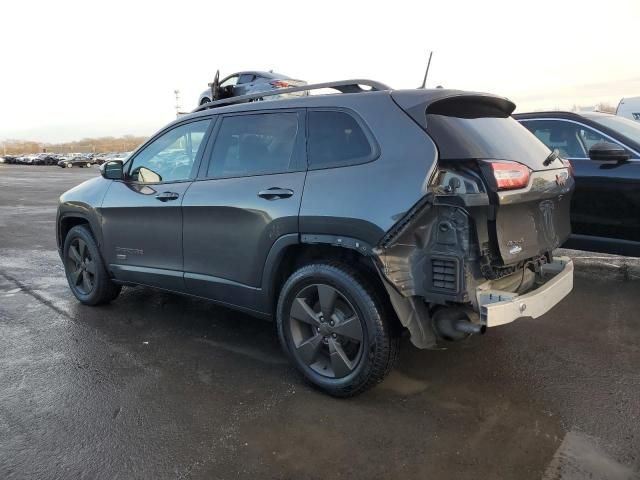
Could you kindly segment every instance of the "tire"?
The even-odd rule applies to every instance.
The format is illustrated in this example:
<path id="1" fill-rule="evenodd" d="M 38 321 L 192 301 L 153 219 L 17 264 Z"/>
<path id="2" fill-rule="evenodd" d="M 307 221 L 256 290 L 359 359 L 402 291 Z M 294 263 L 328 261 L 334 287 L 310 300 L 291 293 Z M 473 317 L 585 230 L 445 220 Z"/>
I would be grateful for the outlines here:
<path id="1" fill-rule="evenodd" d="M 75 297 L 83 304 L 94 306 L 108 303 L 118 297 L 122 286 L 114 284 L 111 280 L 103 262 L 96 243 L 88 227 L 84 225 L 79 225 L 72 228 L 65 238 L 63 250 L 63 261 L 68 284 Z"/>
<path id="2" fill-rule="evenodd" d="M 71 168 L 74 166 L 70 163 L 68 163 L 64 166 L 66 166 L 66 168 Z"/>
<path id="3" fill-rule="evenodd" d="M 280 293 L 276 315 L 278 336 L 283 349 L 299 372 L 314 386 L 333 396 L 340 397 L 350 397 L 361 393 L 381 382 L 390 371 L 396 360 L 399 346 L 397 337 L 392 330 L 386 305 L 379 293 L 368 280 L 352 267 L 336 263 L 314 263 L 301 268 L 291 275 L 285 283 Z M 330 320 L 326 318 L 328 312 Z"/>

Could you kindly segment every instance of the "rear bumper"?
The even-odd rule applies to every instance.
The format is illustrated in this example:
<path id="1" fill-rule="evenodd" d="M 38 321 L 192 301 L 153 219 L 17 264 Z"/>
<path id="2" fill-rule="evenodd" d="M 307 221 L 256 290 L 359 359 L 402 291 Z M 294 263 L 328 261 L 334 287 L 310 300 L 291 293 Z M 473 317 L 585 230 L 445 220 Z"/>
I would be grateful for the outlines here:
<path id="1" fill-rule="evenodd" d="M 553 262 L 542 267 L 544 283 L 536 289 L 521 295 L 510 292 L 492 289 L 490 281 L 477 287 L 476 293 L 480 314 L 481 323 L 489 327 L 497 326 L 509 323 L 520 318 L 536 318 L 543 315 L 570 293 L 573 287 L 573 261 L 568 257 L 556 257 Z"/>

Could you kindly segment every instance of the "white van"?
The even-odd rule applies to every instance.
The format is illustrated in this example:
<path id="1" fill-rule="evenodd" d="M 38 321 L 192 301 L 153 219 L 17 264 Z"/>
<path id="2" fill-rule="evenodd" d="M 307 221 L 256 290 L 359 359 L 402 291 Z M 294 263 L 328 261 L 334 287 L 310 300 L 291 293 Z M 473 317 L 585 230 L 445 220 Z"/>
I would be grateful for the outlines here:
<path id="1" fill-rule="evenodd" d="M 640 97 L 636 97 L 622 98 L 618 105 L 616 110 L 616 114 L 623 117 L 638 121 L 640 121 Z"/>

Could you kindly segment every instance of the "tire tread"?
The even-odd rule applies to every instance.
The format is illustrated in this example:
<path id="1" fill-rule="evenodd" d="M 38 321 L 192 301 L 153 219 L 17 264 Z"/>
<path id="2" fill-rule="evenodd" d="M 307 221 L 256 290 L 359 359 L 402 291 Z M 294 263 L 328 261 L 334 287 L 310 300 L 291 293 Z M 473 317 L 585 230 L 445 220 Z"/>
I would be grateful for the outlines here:
<path id="1" fill-rule="evenodd" d="M 283 287 L 279 298 L 277 311 L 278 333 L 283 349 L 293 358 L 286 342 L 283 330 L 282 314 L 283 304 L 288 294 L 297 282 L 309 276 L 327 275 L 337 277 L 343 282 L 351 287 L 355 292 L 351 292 L 364 304 L 364 313 L 368 318 L 368 327 L 374 329 L 373 344 L 368 353 L 368 363 L 362 371 L 351 383 L 341 386 L 334 386 L 317 385 L 302 372 L 306 379 L 331 395 L 343 398 L 355 396 L 375 386 L 383 380 L 393 367 L 398 356 L 399 348 L 399 338 L 392 330 L 388 320 L 390 313 L 387 305 L 378 289 L 357 269 L 350 265 L 335 261 L 328 261 L 308 264 L 300 268 L 291 275 Z"/>
<path id="2" fill-rule="evenodd" d="M 69 231 L 65 239 L 64 246 L 64 251 L 65 257 L 70 243 L 74 237 L 79 236 L 83 239 L 92 250 L 92 256 L 96 265 L 97 277 L 95 288 L 89 295 L 81 297 L 77 295 L 73 287 L 71 290 L 79 301 L 84 304 L 94 306 L 101 305 L 109 303 L 117 298 L 121 291 L 122 287 L 112 282 L 103 262 L 99 249 L 90 229 L 86 225 L 82 224 L 74 227 Z M 66 261 L 65 263 L 65 271 L 66 269 Z"/>

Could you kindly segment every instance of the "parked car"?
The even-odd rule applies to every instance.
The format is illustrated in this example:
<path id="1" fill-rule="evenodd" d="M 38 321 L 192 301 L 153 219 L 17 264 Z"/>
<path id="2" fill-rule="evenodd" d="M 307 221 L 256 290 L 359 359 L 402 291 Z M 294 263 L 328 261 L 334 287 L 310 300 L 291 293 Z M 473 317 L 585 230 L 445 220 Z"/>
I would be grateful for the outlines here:
<path id="1" fill-rule="evenodd" d="M 145 285 L 213 300 L 222 305 L 276 321 L 280 343 L 297 369 L 314 385 L 335 396 L 352 396 L 380 382 L 390 370 L 398 352 L 398 334 L 405 329 L 416 347 L 429 348 L 525 317 L 539 318 L 572 290 L 573 264 L 568 257 L 553 257 L 553 252 L 569 235 L 569 206 L 574 183 L 567 165 L 509 116 L 516 106 L 507 99 L 490 95 L 440 89 L 395 91 L 375 81 L 335 81 L 336 89 L 358 93 L 311 96 L 201 109 L 166 126 L 123 162 L 113 160 L 102 165 L 100 175 L 61 195 L 57 217 L 57 243 L 71 291 L 83 304 L 96 305 L 115 300 L 123 285 Z M 356 87 L 369 84 L 370 92 Z"/>
<path id="2" fill-rule="evenodd" d="M 571 208 L 572 235 L 566 245 L 570 248 L 634 256 L 640 256 L 640 123 L 614 115 L 595 112 L 578 113 L 549 111 L 513 115 L 549 148 L 557 150 L 562 157 L 570 161 L 575 172 L 576 186 Z"/>
<path id="3" fill-rule="evenodd" d="M 105 159 L 108 154 L 106 153 L 97 153 L 93 155 L 92 159 L 93 163 L 97 165 L 101 165 L 104 163 Z"/>
<path id="4" fill-rule="evenodd" d="M 131 153 L 132 152 L 121 152 L 117 153 L 114 152 L 106 154 L 101 160 L 101 163 L 103 163 L 115 160 L 125 161 Z"/>
<path id="5" fill-rule="evenodd" d="M 57 164 L 59 160 L 59 156 L 55 154 L 51 153 L 41 153 L 37 155 L 37 164 L 40 165 L 55 165 Z"/>
<path id="6" fill-rule="evenodd" d="M 255 93 L 264 92 L 298 86 L 306 85 L 306 82 L 293 79 L 284 75 L 271 72 L 253 71 L 245 71 L 232 74 L 219 81 L 219 72 L 217 72 L 214 80 L 209 86 L 210 88 L 201 93 L 198 101 L 198 105 L 202 105 L 211 101 L 226 98 Z M 296 96 L 304 96 L 306 92 L 297 92 L 289 95 Z"/>
<path id="7" fill-rule="evenodd" d="M 58 162 L 58 166 L 65 168 L 70 168 L 75 166 L 79 167 L 83 167 L 87 168 L 92 166 L 92 161 L 89 157 L 83 155 L 79 156 L 75 156 L 63 159 Z"/>
<path id="8" fill-rule="evenodd" d="M 622 98 L 617 107 L 616 111 L 616 115 L 617 115 L 636 121 L 640 121 L 640 97 L 630 97 L 628 98 Z"/>

